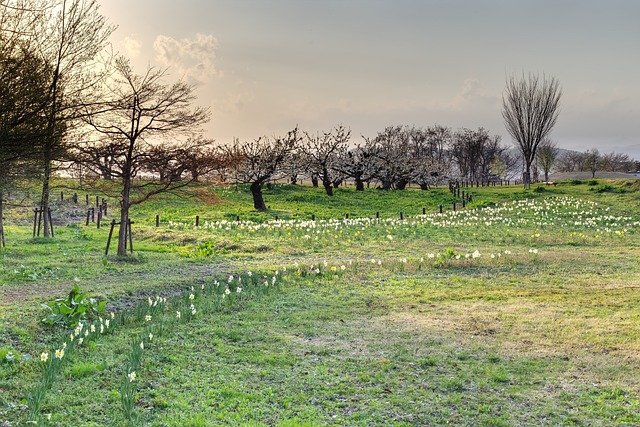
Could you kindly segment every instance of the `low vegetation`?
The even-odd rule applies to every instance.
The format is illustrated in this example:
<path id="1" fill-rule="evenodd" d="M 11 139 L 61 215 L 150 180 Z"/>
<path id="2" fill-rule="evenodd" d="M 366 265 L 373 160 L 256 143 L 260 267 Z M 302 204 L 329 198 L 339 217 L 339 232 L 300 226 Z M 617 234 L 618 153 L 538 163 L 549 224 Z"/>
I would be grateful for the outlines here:
<path id="1" fill-rule="evenodd" d="M 244 188 L 189 186 L 189 198 L 163 197 L 133 210 L 133 256 L 103 256 L 109 228 L 73 221 L 57 227 L 54 239 L 33 238 L 29 214 L 8 211 L 7 249 L 0 251 L 0 420 L 3 426 L 36 425 L 264 426 L 567 425 L 636 425 L 640 423 L 639 351 L 640 193 L 634 181 L 581 181 L 523 190 L 516 186 L 468 188 L 474 199 L 463 209 L 452 210 L 455 197 L 446 189 L 393 191 L 336 189 L 331 199 L 315 187 L 277 185 L 264 193 L 267 212 L 249 211 L 251 196 Z M 83 315 L 63 308 L 83 305 Z M 73 201 L 64 200 L 69 211 L 76 209 Z"/>

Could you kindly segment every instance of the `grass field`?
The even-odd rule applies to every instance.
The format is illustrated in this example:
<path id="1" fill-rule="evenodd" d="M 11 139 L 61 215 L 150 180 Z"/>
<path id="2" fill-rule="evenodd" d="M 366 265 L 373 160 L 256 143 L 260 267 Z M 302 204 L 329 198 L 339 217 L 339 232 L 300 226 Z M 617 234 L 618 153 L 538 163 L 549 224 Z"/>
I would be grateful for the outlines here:
<path id="1" fill-rule="evenodd" d="M 637 181 L 566 181 L 553 188 L 490 187 L 468 189 L 474 199 L 463 211 L 448 190 L 385 192 L 371 189 L 361 194 L 344 187 L 329 199 L 320 188 L 280 186 L 265 192 L 269 212 L 252 212 L 249 192 L 242 188 L 195 186 L 183 198 L 172 196 L 152 201 L 134 211 L 134 255 L 125 259 L 104 255 L 107 230 L 77 219 L 56 229 L 55 239 L 32 238 L 29 212 L 8 211 L 7 248 L 0 252 L 0 425 L 159 426 L 419 426 L 442 425 L 495 426 L 640 426 L 640 186 Z M 42 324 L 47 312 L 41 305 L 65 297 L 75 285 L 99 301 L 107 301 L 106 312 L 71 326 Z M 56 205 L 57 212 L 70 212 L 77 208 L 67 200 Z M 113 207 L 106 221 L 116 217 Z"/>

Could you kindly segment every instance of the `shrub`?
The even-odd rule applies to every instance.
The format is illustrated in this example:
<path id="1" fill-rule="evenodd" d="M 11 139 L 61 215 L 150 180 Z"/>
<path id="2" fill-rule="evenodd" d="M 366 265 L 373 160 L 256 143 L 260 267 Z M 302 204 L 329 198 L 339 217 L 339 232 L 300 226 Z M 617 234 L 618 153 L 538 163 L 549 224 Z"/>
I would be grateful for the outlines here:
<path id="1" fill-rule="evenodd" d="M 76 283 L 66 299 L 57 299 L 41 306 L 48 311 L 48 315 L 41 321 L 49 326 L 61 324 L 67 327 L 76 327 L 81 320 L 91 320 L 106 313 L 105 307 L 107 300 L 99 302 L 95 298 L 90 298 L 83 292 L 79 288 Z"/>

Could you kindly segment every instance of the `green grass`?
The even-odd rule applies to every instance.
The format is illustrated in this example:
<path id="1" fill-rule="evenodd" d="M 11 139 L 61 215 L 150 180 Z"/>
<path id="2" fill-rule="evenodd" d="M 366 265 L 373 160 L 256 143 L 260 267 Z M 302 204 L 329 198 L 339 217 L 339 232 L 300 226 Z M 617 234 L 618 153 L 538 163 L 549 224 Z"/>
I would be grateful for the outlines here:
<path id="1" fill-rule="evenodd" d="M 0 362 L 0 422 L 24 423 L 29 410 L 20 404 L 41 378 L 39 353 L 59 348 L 71 331 L 47 328 L 38 321 L 45 314 L 38 304 L 65 296 L 75 283 L 95 297 L 109 300 L 108 309 L 122 314 L 113 329 L 71 352 L 42 406 L 43 425 L 128 425 L 121 408 L 121 385 L 132 350 L 150 329 L 165 325 L 147 342 L 136 371 L 134 412 L 140 425 L 161 426 L 483 425 L 490 426 L 545 425 L 639 425 L 640 280 L 640 200 L 637 182 L 583 182 L 525 192 L 519 187 L 473 188 L 474 206 L 495 208 L 434 216 L 440 204 L 448 206 L 454 198 L 443 189 L 389 193 L 371 189 L 363 193 L 341 188 L 333 199 L 310 187 L 279 186 L 265 193 L 270 210 L 264 213 L 252 212 L 248 192 L 199 186 L 189 190 L 190 199 L 167 196 L 135 210 L 134 257 L 123 260 L 103 254 L 107 230 L 75 224 L 58 228 L 55 240 L 32 239 L 29 225 L 9 211 L 8 248 L 0 253 Z M 220 308 L 220 293 L 196 295 L 197 315 L 188 317 L 189 294 L 241 273 L 258 285 L 270 280 L 278 269 L 277 287 Z M 168 310 L 144 322 L 147 296 L 168 296 Z M 378 211 L 382 220 L 325 222 L 320 219 L 373 218 Z M 316 214 L 316 224 L 286 220 L 308 220 Z M 201 217 L 202 227 L 194 228 L 195 214 Z M 155 228 L 155 215 L 161 215 L 161 227 Z M 175 309 L 187 316 L 176 322 Z M 397 221 L 401 210 L 407 221 Z"/>

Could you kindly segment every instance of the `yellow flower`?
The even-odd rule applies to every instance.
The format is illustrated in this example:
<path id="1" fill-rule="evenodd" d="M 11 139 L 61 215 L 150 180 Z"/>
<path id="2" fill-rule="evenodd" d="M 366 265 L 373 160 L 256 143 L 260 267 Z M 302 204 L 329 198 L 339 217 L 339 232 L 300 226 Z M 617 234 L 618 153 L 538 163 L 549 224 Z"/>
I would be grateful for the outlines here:
<path id="1" fill-rule="evenodd" d="M 65 352 L 64 349 L 59 349 L 55 351 L 55 357 L 59 359 L 62 359 L 64 355 Z"/>
<path id="2" fill-rule="evenodd" d="M 129 373 L 128 376 L 129 382 L 134 382 L 136 378 L 136 374 L 134 370 L 133 372 Z"/>
<path id="3" fill-rule="evenodd" d="M 43 352 L 40 357 L 40 359 L 42 362 L 46 362 L 48 359 L 48 354 L 47 352 Z"/>

